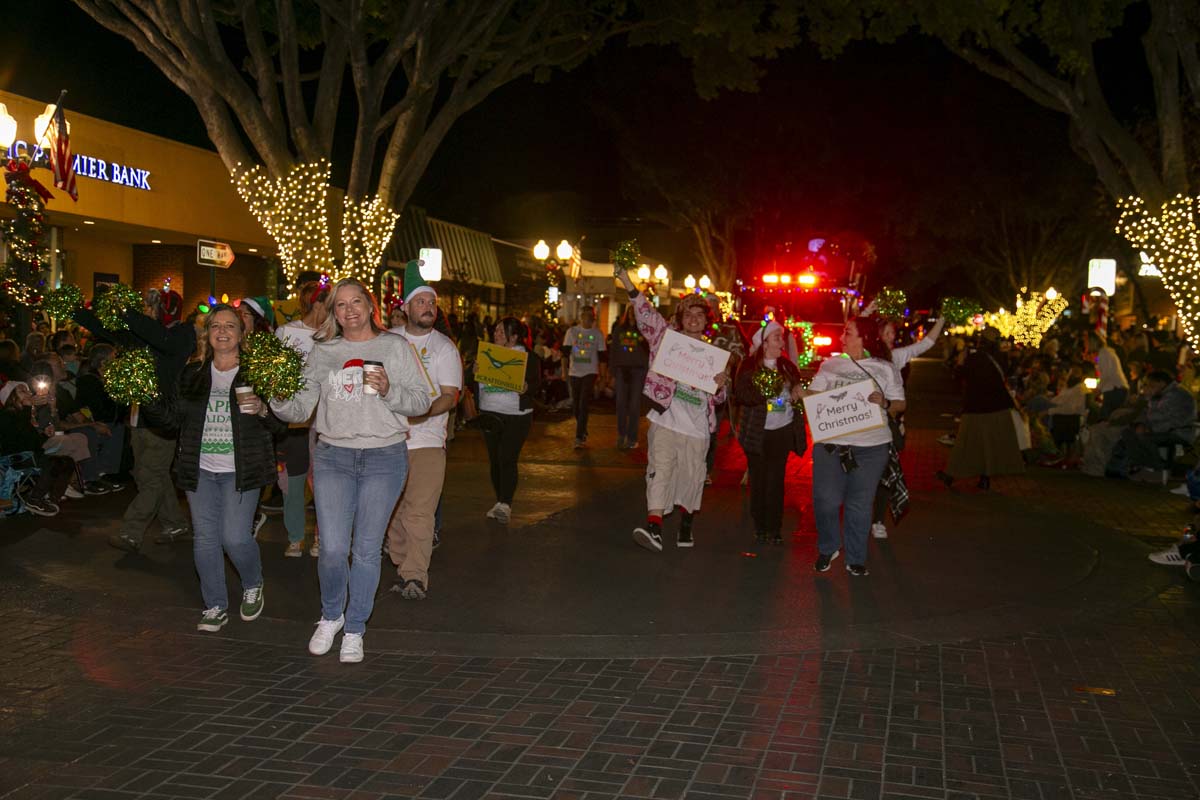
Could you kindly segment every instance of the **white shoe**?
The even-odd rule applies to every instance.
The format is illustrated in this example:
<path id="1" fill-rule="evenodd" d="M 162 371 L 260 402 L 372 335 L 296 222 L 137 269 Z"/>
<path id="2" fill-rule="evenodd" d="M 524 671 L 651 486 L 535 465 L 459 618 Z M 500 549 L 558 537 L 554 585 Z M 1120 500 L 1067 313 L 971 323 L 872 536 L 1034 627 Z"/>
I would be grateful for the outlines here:
<path id="1" fill-rule="evenodd" d="M 309 555 L 313 558 L 319 558 L 319 535 L 314 534 L 313 542 L 309 550 Z"/>
<path id="2" fill-rule="evenodd" d="M 886 526 L 880 522 L 872 523 L 871 530 L 872 536 L 876 539 L 888 539 L 888 532 Z"/>
<path id="3" fill-rule="evenodd" d="M 260 531 L 267 521 L 267 517 L 266 513 L 260 512 L 254 524 L 252 535 L 256 540 Z"/>
<path id="4" fill-rule="evenodd" d="M 363 634 L 359 633 L 345 633 L 342 640 L 339 656 L 340 663 L 358 663 L 362 661 L 364 656 L 363 641 Z"/>
<path id="5" fill-rule="evenodd" d="M 506 525 L 509 523 L 511 516 L 511 508 L 508 504 L 498 503 L 495 512 L 494 518 L 498 522 Z"/>
<path id="6" fill-rule="evenodd" d="M 1190 496 L 1189 488 L 1187 483 L 1184 483 L 1169 491 L 1173 494 L 1186 497 Z"/>
<path id="7" fill-rule="evenodd" d="M 500 509 L 503 504 L 498 502 L 486 513 L 486 517 L 490 519 L 496 519 L 498 510 Z"/>
<path id="8" fill-rule="evenodd" d="M 303 554 L 303 542 L 289 542 L 285 549 L 284 556 L 291 558 L 300 558 Z"/>
<path id="9" fill-rule="evenodd" d="M 70 484 L 67 485 L 64 495 L 65 498 L 76 499 L 81 499 L 85 496 L 83 492 L 80 491 Z"/>
<path id="10" fill-rule="evenodd" d="M 1182 567 L 1186 566 L 1186 561 L 1179 551 L 1178 545 L 1173 545 L 1168 548 L 1159 552 L 1153 553 L 1148 556 L 1149 560 L 1157 564 Z"/>
<path id="11" fill-rule="evenodd" d="M 309 652 L 314 655 L 325 655 L 332 648 L 334 637 L 344 626 L 344 614 L 335 620 L 327 620 L 323 618 L 316 624 L 316 629 L 309 643 Z"/>

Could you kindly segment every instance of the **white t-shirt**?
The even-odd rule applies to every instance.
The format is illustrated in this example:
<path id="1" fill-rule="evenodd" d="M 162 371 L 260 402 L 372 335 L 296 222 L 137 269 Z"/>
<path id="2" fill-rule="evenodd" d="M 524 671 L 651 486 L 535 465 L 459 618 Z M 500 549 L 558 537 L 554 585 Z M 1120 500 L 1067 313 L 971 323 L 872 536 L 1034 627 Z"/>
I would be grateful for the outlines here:
<path id="1" fill-rule="evenodd" d="M 903 401 L 905 397 L 903 385 L 899 381 L 898 372 L 890 361 L 868 358 L 855 361 L 844 355 L 824 360 L 810 384 L 810 389 L 819 392 L 826 391 L 867 380 L 873 379 L 888 401 Z M 821 442 L 835 445 L 874 446 L 891 443 L 892 439 L 891 429 L 886 425 L 878 428 L 829 439 Z"/>
<path id="2" fill-rule="evenodd" d="M 296 319 L 277 328 L 275 334 L 281 341 L 300 350 L 306 358 L 310 353 L 314 345 L 313 337 L 316 330 L 305 325 L 302 320 Z"/>
<path id="3" fill-rule="evenodd" d="M 767 401 L 767 413 L 764 425 L 765 430 L 775 430 L 786 427 L 792 423 L 794 415 L 790 394 L 790 387 L 785 384 L 778 396 Z M 764 359 L 764 365 L 771 369 L 775 369 L 776 363 Z"/>
<path id="4" fill-rule="evenodd" d="M 480 383 L 479 408 L 484 411 L 508 415 L 522 415 L 532 413 L 532 408 L 520 409 L 520 394 L 503 388 Z M 518 345 L 511 348 L 525 353 L 525 347 Z"/>
<path id="5" fill-rule="evenodd" d="M 708 440 L 710 435 L 707 411 L 708 395 L 702 391 L 676 381 L 675 393 L 670 404 L 664 412 L 659 412 L 656 408 L 647 414 L 647 418 L 652 424 L 656 424 L 685 436 Z"/>
<path id="6" fill-rule="evenodd" d="M 232 414 L 237 412 L 230 406 L 231 387 L 240 367 L 236 366 L 226 371 L 219 371 L 214 364 L 210 366 L 212 381 L 201 442 L 199 469 L 216 473 L 230 473 L 235 471 L 233 431 L 232 426 Z"/>
<path id="7" fill-rule="evenodd" d="M 452 340 L 434 329 L 423 335 L 411 335 L 405 326 L 390 329 L 411 343 L 435 386 L 452 386 L 461 391 L 463 384 L 462 359 Z M 439 448 L 446 446 L 449 412 L 444 412 L 417 424 L 411 424 L 408 442 L 408 449 Z"/>
<path id="8" fill-rule="evenodd" d="M 570 328 L 565 334 L 563 344 L 564 349 L 571 349 L 569 376 L 574 377 L 581 377 L 597 374 L 599 367 L 599 353 L 606 350 L 605 337 L 598 328 L 584 328 L 578 325 Z"/>

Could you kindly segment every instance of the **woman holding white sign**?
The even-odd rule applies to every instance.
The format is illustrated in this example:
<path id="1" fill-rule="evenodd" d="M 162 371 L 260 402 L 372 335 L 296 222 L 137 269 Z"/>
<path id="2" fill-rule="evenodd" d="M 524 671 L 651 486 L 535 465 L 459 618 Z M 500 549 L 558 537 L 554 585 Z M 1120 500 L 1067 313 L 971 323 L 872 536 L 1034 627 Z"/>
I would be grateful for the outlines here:
<path id="1" fill-rule="evenodd" d="M 536 355 L 528 352 L 528 328 L 515 317 L 506 317 L 495 325 L 493 341 L 496 345 L 527 353 L 524 386 L 521 393 L 479 382 L 477 389 L 481 414 L 479 424 L 482 429 L 489 456 L 491 480 L 497 502 L 486 516 L 506 525 L 511 517 L 511 506 L 518 483 L 518 463 L 520 454 L 530 430 L 534 396 L 540 385 L 541 361 Z"/>
<path id="2" fill-rule="evenodd" d="M 848 572 L 854 576 L 866 576 L 867 539 L 869 535 L 875 492 L 888 461 L 892 434 L 884 415 L 901 413 L 905 406 L 904 389 L 891 362 L 889 350 L 880 335 L 880 324 L 873 318 L 860 318 L 847 321 L 841 339 L 843 351 L 839 356 L 824 360 L 810 385 L 809 395 L 869 381 L 874 389 L 865 398 L 866 402 L 877 405 L 885 412 L 878 427 L 827 437 L 824 431 L 813 430 L 813 497 L 819 552 L 814 568 L 818 572 L 827 572 L 844 544 Z"/>

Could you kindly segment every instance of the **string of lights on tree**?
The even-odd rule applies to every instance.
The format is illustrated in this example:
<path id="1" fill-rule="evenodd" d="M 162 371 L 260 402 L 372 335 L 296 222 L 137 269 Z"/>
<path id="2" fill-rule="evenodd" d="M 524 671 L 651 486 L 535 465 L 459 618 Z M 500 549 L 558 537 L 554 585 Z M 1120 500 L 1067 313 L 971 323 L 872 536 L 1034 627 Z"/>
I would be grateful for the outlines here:
<path id="1" fill-rule="evenodd" d="M 0 270 L 0 286 L 14 303 L 34 304 L 40 301 L 46 282 L 44 272 L 49 259 L 49 251 L 45 244 L 44 205 L 41 195 L 10 166 L 6 190 L 6 201 L 17 210 L 13 219 L 0 222 L 0 234 L 7 248 L 7 259 Z"/>
<path id="2" fill-rule="evenodd" d="M 239 163 L 232 176 L 233 183 L 253 214 L 275 242 L 289 287 L 294 287 L 302 270 L 328 273 L 336 279 L 352 277 L 371 285 L 399 217 L 380 196 L 359 200 L 349 197 L 343 199 L 341 227 L 342 258 L 339 264 L 334 257 L 331 242 L 329 212 L 327 205 L 331 166 L 326 159 L 313 163 L 296 165 L 286 176 L 271 178 L 261 165 L 244 171 Z"/>
<path id="3" fill-rule="evenodd" d="M 561 263 L 558 259 L 552 256 L 544 260 L 547 284 L 545 291 L 544 304 L 546 316 L 550 319 L 556 319 L 561 305 L 561 300 L 566 289 L 566 276 Z"/>
<path id="4" fill-rule="evenodd" d="M 1118 202 L 1120 214 L 1116 230 L 1137 248 L 1149 255 L 1151 263 L 1156 266 L 1175 306 L 1185 337 L 1193 347 L 1200 343 L 1200 239 L 1195 218 L 1200 211 L 1200 198 L 1179 194 L 1163 204 L 1158 214 L 1153 214 L 1141 198 L 1130 196 Z"/>

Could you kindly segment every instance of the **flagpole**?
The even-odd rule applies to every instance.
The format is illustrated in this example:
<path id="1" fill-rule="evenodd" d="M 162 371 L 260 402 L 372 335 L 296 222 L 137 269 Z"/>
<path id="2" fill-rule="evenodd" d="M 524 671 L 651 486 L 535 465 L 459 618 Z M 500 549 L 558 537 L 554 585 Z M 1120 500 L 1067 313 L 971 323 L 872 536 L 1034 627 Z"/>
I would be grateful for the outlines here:
<path id="1" fill-rule="evenodd" d="M 51 122 L 56 117 L 69 90 L 63 89 L 55 103 L 54 108 L 50 116 Z M 35 147 L 43 147 L 43 142 L 49 130 L 49 125 L 47 125 L 46 131 L 44 131 L 41 138 L 35 143 Z"/>

